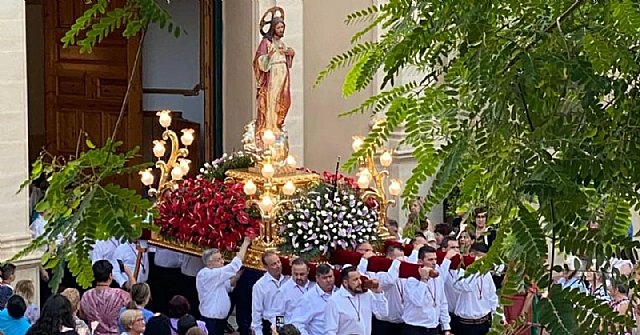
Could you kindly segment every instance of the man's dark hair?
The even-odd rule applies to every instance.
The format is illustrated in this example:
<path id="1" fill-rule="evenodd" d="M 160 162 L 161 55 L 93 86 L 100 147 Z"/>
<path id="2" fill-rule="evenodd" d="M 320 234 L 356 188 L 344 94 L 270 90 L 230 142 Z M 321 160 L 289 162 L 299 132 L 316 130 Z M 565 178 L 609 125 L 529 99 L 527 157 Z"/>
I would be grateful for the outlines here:
<path id="1" fill-rule="evenodd" d="M 8 263 L 3 265 L 0 271 L 3 280 L 8 280 L 15 272 L 16 268 L 17 267 L 13 264 Z"/>
<path id="2" fill-rule="evenodd" d="M 92 268 L 94 276 L 96 282 L 104 282 L 109 280 L 109 276 L 111 275 L 113 268 L 112 264 L 109 261 L 105 260 L 98 260 L 97 262 L 93 264 Z"/>
<path id="3" fill-rule="evenodd" d="M 415 237 L 410 240 L 410 243 L 415 243 L 416 239 L 419 237 L 421 237 L 425 239 L 425 240 L 427 239 L 425 235 L 423 234 L 425 233 L 420 232 L 416 232 L 414 236 Z"/>
<path id="4" fill-rule="evenodd" d="M 308 262 L 301 258 L 296 258 L 291 264 L 291 266 L 298 265 L 304 265 L 308 267 Z"/>
<path id="5" fill-rule="evenodd" d="M 386 247 L 385 254 L 388 256 L 392 254 L 395 250 L 399 250 L 403 252 L 404 252 L 403 248 L 397 245 L 390 245 Z"/>
<path id="6" fill-rule="evenodd" d="M 472 244 L 470 248 L 470 252 L 476 252 L 487 253 L 489 249 L 489 247 L 484 243 L 480 242 L 476 242 Z"/>
<path id="7" fill-rule="evenodd" d="M 387 219 L 386 222 L 388 226 L 392 226 L 398 228 L 399 226 L 398 222 L 394 219 Z"/>
<path id="8" fill-rule="evenodd" d="M 444 223 L 440 223 L 435 226 L 434 232 L 437 233 L 438 233 L 446 237 L 447 236 L 448 236 L 453 232 L 453 228 L 449 225 Z"/>
<path id="9" fill-rule="evenodd" d="M 457 242 L 457 239 L 454 237 L 445 237 L 442 242 L 441 244 L 441 248 L 443 249 L 447 249 L 450 241 L 454 241 Z"/>
<path id="10" fill-rule="evenodd" d="M 276 253 L 272 251 L 267 251 L 265 252 L 264 252 L 261 258 L 263 265 L 267 265 L 266 262 L 266 258 L 269 256 L 273 255 L 277 256 L 277 253 Z"/>
<path id="11" fill-rule="evenodd" d="M 25 300 L 20 296 L 14 295 L 9 298 L 6 306 L 9 316 L 15 319 L 19 319 L 23 317 L 25 313 L 27 308 Z"/>
<path id="12" fill-rule="evenodd" d="M 169 318 L 163 314 L 159 314 L 152 317 L 146 323 L 145 331 L 149 334 L 160 335 L 171 335 L 171 323 Z"/>
<path id="13" fill-rule="evenodd" d="M 319 275 L 326 275 L 333 271 L 333 269 L 327 264 L 321 264 L 317 266 L 316 270 L 316 274 Z"/>
<path id="14" fill-rule="evenodd" d="M 285 325 L 281 327 L 282 328 L 278 330 L 278 334 L 281 335 L 299 335 L 302 333 L 292 324 L 285 324 Z"/>
<path id="15" fill-rule="evenodd" d="M 186 314 L 179 318 L 178 322 L 177 323 L 177 331 L 176 331 L 178 335 L 185 335 L 189 329 L 193 327 L 197 327 L 197 321 L 194 316 L 190 315 L 191 314 Z"/>
<path id="16" fill-rule="evenodd" d="M 341 277 L 343 281 L 348 279 L 351 272 L 357 272 L 357 268 L 354 266 L 350 266 L 343 268 L 341 271 Z"/>
<path id="17" fill-rule="evenodd" d="M 424 246 L 420 248 L 418 252 L 418 259 L 421 260 L 423 259 L 425 254 L 428 253 L 436 253 L 436 249 L 430 246 Z"/>

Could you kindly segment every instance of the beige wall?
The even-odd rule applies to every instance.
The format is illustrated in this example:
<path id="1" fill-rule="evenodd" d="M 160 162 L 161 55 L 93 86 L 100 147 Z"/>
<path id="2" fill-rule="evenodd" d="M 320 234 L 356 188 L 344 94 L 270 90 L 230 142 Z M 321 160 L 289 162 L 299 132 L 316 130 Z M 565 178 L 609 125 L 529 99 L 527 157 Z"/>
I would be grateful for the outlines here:
<path id="1" fill-rule="evenodd" d="M 284 42 L 298 47 L 296 57 L 302 69 L 301 73 L 293 73 L 292 92 L 294 100 L 302 95 L 303 116 L 298 109 L 290 112 L 291 120 L 287 122 L 291 135 L 290 144 L 294 152 L 304 152 L 303 157 L 298 158 L 306 167 L 321 171 L 334 169 L 337 155 L 341 155 L 343 163 L 351 153 L 351 136 L 365 134 L 368 130 L 368 115 L 344 118 L 338 118 L 338 114 L 355 106 L 374 92 L 371 88 L 356 96 L 346 100 L 342 98 L 341 89 L 345 71 L 340 71 L 331 76 L 317 89 L 312 89 L 316 76 L 328 63 L 331 57 L 348 49 L 351 36 L 357 31 L 355 27 L 346 27 L 343 22 L 347 14 L 371 5 L 371 0 L 333 0 L 323 1 L 315 0 L 296 3 L 292 0 L 282 1 L 253 0 L 249 1 L 223 1 L 224 29 L 224 68 L 223 79 L 224 133 L 225 151 L 240 149 L 243 126 L 254 117 L 254 82 L 251 63 L 259 38 L 258 23 L 262 14 L 261 10 L 275 4 L 282 6 L 287 12 L 287 30 Z M 298 125 L 298 121 L 304 122 L 302 131 L 293 131 Z M 331 8 L 331 14 L 317 15 L 326 11 Z M 295 14 L 301 10 L 304 20 Z M 295 150 L 295 146 L 303 146 L 301 150 Z M 302 30 L 303 34 L 301 40 L 299 35 Z"/>
<path id="2" fill-rule="evenodd" d="M 0 208 L 3 218 L 0 222 L 0 262 L 7 260 L 29 243 L 31 236 L 28 228 L 29 220 L 29 215 L 27 191 L 16 195 L 16 191 L 23 180 L 27 178 L 28 166 L 27 111 L 26 33 L 25 0 L 3 0 L 0 10 L 0 43 L 3 47 L 0 53 L 0 62 L 3 66 L 3 70 L 0 74 L 0 118 L 0 154 L 3 158 L 3 162 L 0 166 Z M 32 256 L 15 263 L 18 267 L 17 275 L 18 279 L 31 279 L 38 286 L 37 267 L 38 259 Z"/>
<path id="3" fill-rule="evenodd" d="M 328 63 L 332 57 L 349 49 L 351 37 L 360 26 L 345 26 L 344 19 L 348 14 L 372 5 L 371 0 L 316 0 L 304 2 L 305 25 L 304 30 L 304 89 L 305 95 L 304 108 L 305 112 L 304 119 L 305 166 L 320 171 L 327 170 L 332 172 L 335 168 L 336 156 L 341 155 L 343 163 L 351 155 L 351 135 L 365 135 L 368 131 L 368 115 L 362 115 L 338 118 L 338 114 L 356 106 L 367 97 L 373 95 L 373 90 L 370 88 L 355 96 L 346 100 L 342 98 L 341 89 L 346 70 L 336 72 L 330 76 L 316 89 L 312 88 L 318 74 Z M 373 39 L 372 34 L 366 38 Z"/>
<path id="4" fill-rule="evenodd" d="M 243 128 L 253 117 L 254 95 L 254 82 L 251 64 L 255 46 L 253 40 L 253 29 L 258 25 L 254 15 L 253 1 L 247 0 L 241 1 L 223 1 L 223 101 L 223 139 L 225 152 L 241 150 L 241 144 Z"/>

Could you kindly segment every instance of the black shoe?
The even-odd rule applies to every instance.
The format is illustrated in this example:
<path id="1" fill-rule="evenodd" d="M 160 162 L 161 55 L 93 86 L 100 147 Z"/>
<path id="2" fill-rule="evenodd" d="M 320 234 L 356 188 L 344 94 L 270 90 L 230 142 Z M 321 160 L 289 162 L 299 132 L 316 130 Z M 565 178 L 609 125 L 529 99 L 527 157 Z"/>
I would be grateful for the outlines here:
<path id="1" fill-rule="evenodd" d="M 226 322 L 225 328 L 224 332 L 230 334 L 235 332 L 235 329 L 233 328 L 229 322 Z"/>

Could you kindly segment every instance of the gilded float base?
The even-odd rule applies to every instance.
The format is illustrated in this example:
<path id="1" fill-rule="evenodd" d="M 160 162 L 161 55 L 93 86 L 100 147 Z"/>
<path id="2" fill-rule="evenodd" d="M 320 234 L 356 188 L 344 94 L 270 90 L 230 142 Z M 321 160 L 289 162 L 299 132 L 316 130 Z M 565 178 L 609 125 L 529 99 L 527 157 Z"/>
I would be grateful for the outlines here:
<path id="1" fill-rule="evenodd" d="M 263 264 L 262 260 L 262 256 L 265 252 L 269 251 L 273 252 L 278 253 L 277 247 L 273 246 L 267 246 L 259 240 L 255 240 L 252 244 L 247 251 L 243 264 L 246 267 L 257 270 L 266 271 Z"/>
<path id="2" fill-rule="evenodd" d="M 279 187 L 290 181 L 291 181 L 295 184 L 297 188 L 307 188 L 320 182 L 321 178 L 320 176 L 316 174 L 289 169 L 285 169 L 281 170 L 276 170 L 276 174 L 271 179 L 272 184 Z M 260 171 L 252 169 L 239 169 L 227 170 L 226 175 L 228 180 L 238 183 L 243 183 L 251 179 L 257 186 L 260 191 L 263 185 L 267 182 L 267 178 L 263 177 Z"/>
<path id="3" fill-rule="evenodd" d="M 200 257 L 205 248 L 199 246 L 190 242 L 185 242 L 174 239 L 169 239 L 161 235 L 157 232 L 151 232 L 151 239 L 147 242 L 151 245 L 179 252 L 188 254 L 194 256 Z"/>

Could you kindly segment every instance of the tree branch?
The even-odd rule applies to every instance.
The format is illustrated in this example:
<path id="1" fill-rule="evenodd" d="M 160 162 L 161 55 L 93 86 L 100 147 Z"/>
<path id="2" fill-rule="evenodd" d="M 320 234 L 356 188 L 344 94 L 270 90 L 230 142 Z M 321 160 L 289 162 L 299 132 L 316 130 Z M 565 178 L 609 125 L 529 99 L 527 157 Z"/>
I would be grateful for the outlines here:
<path id="1" fill-rule="evenodd" d="M 525 99 L 524 93 L 520 82 L 518 82 L 518 88 L 523 105 L 526 117 L 531 131 L 535 131 L 535 128 L 532 121 L 528 107 L 528 105 Z"/>

